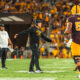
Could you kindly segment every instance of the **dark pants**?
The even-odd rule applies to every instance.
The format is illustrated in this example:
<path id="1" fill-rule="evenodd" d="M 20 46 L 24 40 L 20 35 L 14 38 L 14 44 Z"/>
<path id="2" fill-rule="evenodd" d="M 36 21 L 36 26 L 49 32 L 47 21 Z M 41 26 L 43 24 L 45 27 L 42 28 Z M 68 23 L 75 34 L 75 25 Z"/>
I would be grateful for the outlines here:
<path id="1" fill-rule="evenodd" d="M 2 67 L 5 67 L 5 65 L 7 54 L 8 49 L 6 48 L 0 48 L 1 60 Z"/>
<path id="2" fill-rule="evenodd" d="M 30 68 L 29 69 L 30 71 L 33 70 L 34 66 L 35 63 L 36 69 L 36 70 L 40 70 L 39 63 L 39 57 L 40 53 L 38 48 L 31 48 L 32 52 L 32 56 L 30 64 Z"/>

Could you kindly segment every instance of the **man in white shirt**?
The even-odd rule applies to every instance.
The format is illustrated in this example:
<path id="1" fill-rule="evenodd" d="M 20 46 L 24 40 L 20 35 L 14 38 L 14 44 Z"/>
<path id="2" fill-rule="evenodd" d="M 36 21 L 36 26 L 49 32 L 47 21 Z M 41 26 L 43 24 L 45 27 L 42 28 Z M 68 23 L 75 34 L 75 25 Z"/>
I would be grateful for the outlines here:
<path id="1" fill-rule="evenodd" d="M 5 29 L 4 24 L 0 24 L 0 49 L 1 59 L 2 69 L 7 69 L 5 65 L 6 58 L 8 49 L 8 45 L 12 45 L 11 46 L 13 49 L 13 45 L 11 41 L 7 32 L 6 30 L 5 32 Z"/>

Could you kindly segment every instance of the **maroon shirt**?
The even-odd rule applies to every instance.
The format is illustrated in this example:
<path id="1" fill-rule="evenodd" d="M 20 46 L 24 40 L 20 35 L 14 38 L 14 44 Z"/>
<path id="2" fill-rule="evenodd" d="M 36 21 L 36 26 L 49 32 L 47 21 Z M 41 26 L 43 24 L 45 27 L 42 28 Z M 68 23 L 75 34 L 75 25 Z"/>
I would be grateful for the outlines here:
<path id="1" fill-rule="evenodd" d="M 80 44 L 80 15 L 73 15 L 75 16 L 70 16 L 67 20 L 67 22 L 71 22 L 72 24 L 72 28 L 71 33 L 72 37 L 72 41 L 78 44 Z"/>

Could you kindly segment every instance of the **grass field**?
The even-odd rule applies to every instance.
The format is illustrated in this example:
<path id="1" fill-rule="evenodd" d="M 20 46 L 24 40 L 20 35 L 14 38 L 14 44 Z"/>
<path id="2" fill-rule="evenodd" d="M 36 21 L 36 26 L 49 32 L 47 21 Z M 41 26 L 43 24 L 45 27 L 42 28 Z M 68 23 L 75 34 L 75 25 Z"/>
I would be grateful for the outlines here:
<path id="1" fill-rule="evenodd" d="M 45 72 L 43 73 L 28 73 L 29 66 L 30 60 L 31 59 L 25 59 L 21 60 L 17 59 L 18 60 L 13 60 L 9 59 L 11 60 L 7 60 L 6 64 L 8 68 L 8 70 L 0 70 L 0 80 L 78 80 L 77 76 L 78 74 L 77 73 L 73 71 L 74 66 L 75 67 L 74 63 L 72 59 L 40 59 L 40 63 L 41 69 Z"/>

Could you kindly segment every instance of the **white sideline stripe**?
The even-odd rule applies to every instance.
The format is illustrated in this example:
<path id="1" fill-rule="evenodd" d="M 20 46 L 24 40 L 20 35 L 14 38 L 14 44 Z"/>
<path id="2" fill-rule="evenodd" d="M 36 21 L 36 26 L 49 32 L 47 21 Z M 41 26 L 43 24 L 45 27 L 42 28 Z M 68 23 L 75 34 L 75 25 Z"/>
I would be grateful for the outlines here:
<path id="1" fill-rule="evenodd" d="M 17 61 L 15 60 L 20 60 L 22 59 L 18 59 L 14 60 L 16 59 L 7 59 L 7 61 L 13 61 L 11 60 Z"/>
<path id="2" fill-rule="evenodd" d="M 57 80 L 55 78 L 51 78 L 41 77 L 37 77 L 35 78 L 0 78 L 0 80 Z"/>
<path id="3" fill-rule="evenodd" d="M 15 59 L 7 59 L 8 61 L 13 60 Z"/>
<path id="4" fill-rule="evenodd" d="M 74 68 L 72 67 L 40 67 L 43 68 L 57 68 L 61 69 L 70 68 Z"/>
<path id="5" fill-rule="evenodd" d="M 44 71 L 42 72 L 49 73 L 55 73 L 62 72 L 66 72 L 64 71 Z M 29 71 L 17 71 L 15 72 L 24 73 L 29 73 Z"/>

